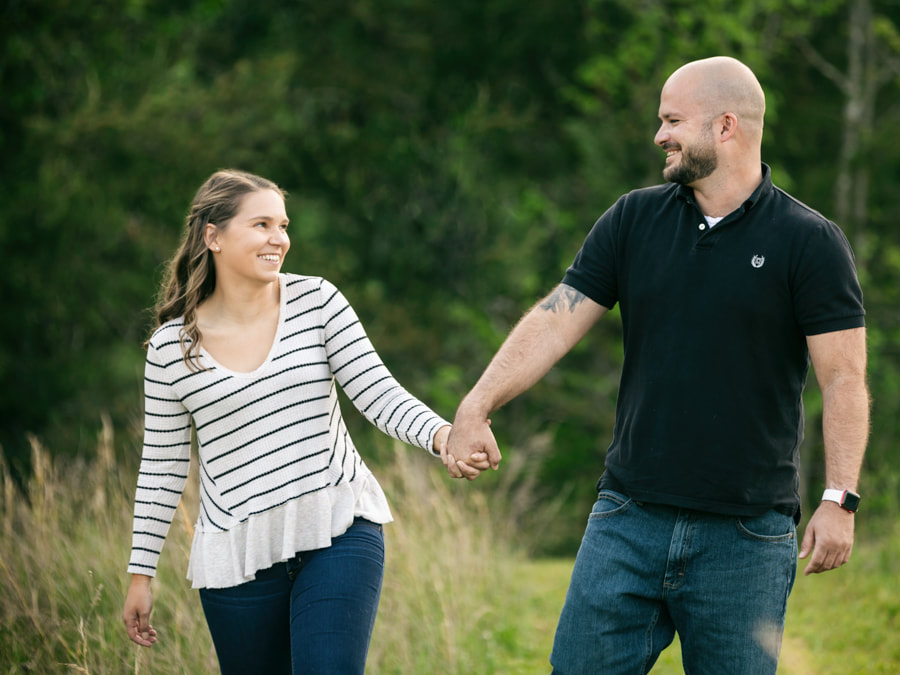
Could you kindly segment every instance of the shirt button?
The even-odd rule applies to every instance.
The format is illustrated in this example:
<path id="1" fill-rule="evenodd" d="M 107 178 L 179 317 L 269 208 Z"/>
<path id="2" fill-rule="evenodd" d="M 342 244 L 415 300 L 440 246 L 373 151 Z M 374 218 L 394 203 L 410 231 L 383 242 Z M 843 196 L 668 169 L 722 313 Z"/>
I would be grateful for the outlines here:
<path id="1" fill-rule="evenodd" d="M 704 231 L 706 228 L 707 227 L 705 223 L 700 223 L 698 227 L 700 231 Z"/>

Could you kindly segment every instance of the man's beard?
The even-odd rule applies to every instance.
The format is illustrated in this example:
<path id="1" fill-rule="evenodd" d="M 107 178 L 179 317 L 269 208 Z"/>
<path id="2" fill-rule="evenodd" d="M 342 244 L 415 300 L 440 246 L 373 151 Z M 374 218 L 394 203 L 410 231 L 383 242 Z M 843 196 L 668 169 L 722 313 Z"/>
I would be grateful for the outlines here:
<path id="1" fill-rule="evenodd" d="M 664 168 L 663 177 L 670 182 L 685 185 L 689 185 L 710 175 L 717 167 L 717 157 L 712 139 L 711 128 L 703 135 L 700 145 L 694 150 L 682 148 L 680 161 L 675 166 Z"/>

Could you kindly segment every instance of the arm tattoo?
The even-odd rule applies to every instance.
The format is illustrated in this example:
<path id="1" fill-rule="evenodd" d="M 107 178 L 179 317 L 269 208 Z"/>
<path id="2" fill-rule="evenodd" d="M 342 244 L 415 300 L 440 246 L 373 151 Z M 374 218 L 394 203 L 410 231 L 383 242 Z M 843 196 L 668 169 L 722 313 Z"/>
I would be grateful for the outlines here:
<path id="1" fill-rule="evenodd" d="M 540 307 L 546 311 L 551 311 L 555 313 L 560 312 L 568 305 L 568 309 L 570 313 L 574 312 L 576 307 L 584 301 L 586 297 L 583 293 L 572 287 L 565 284 L 561 284 L 541 303 Z"/>

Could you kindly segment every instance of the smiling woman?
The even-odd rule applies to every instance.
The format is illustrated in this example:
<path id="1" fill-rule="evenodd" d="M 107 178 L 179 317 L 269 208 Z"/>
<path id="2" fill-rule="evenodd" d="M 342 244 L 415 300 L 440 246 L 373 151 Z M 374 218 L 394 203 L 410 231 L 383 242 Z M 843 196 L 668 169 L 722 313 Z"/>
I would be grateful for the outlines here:
<path id="1" fill-rule="evenodd" d="M 205 241 L 216 254 L 214 258 L 219 287 L 239 283 L 237 277 L 267 285 L 273 282 L 290 247 L 290 241 L 287 233 L 288 219 L 282 194 L 276 190 L 266 189 L 248 194 L 242 201 L 240 211 L 227 223 L 210 223 L 206 224 Z"/>
<path id="2" fill-rule="evenodd" d="M 264 189 L 246 194 L 238 212 L 227 222 L 206 224 L 204 240 L 213 254 L 216 286 L 212 294 L 197 310 L 198 326 L 203 338 L 201 347 L 220 364 L 239 372 L 253 371 L 264 362 L 273 343 L 280 313 L 280 295 L 279 274 L 282 262 L 290 247 L 290 240 L 287 233 L 288 219 L 282 192 L 272 189 Z"/>
<path id="3" fill-rule="evenodd" d="M 243 172 L 225 171 L 214 174 L 196 193 L 182 244 L 173 258 L 157 310 L 159 324 L 147 342 L 144 445 L 136 492 L 129 589 L 122 617 L 131 640 L 149 648 L 158 638 L 149 621 L 152 604 L 150 581 L 189 472 L 192 429 L 197 438 L 201 500 L 187 575 L 200 595 L 222 672 L 306 673 L 317 672 L 362 673 L 381 591 L 384 554 L 382 525 L 393 520 L 384 493 L 355 448 L 342 419 L 335 387 L 338 383 L 358 410 L 385 433 L 439 456 L 449 434 L 449 424 L 402 388 L 381 362 L 351 306 L 337 288 L 323 278 L 279 273 L 290 244 L 283 192 L 272 182 Z"/>

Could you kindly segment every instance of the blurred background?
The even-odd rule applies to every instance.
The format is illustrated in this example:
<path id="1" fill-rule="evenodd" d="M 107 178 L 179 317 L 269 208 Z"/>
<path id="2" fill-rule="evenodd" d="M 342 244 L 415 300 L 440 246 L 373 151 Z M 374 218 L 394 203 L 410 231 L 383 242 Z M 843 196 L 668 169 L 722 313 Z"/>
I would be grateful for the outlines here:
<path id="1" fill-rule="evenodd" d="M 589 0 L 514 2 L 510 0 L 356 0 L 275 2 L 271 0 L 3 0 L 0 16 L 0 256 L 0 445 L 15 481 L 27 480 L 36 438 L 56 458 L 94 453 L 103 419 L 116 431 L 116 464 L 131 477 L 141 449 L 143 342 L 152 326 L 151 308 L 164 263 L 177 244 L 188 205 L 199 184 L 218 168 L 235 167 L 266 176 L 287 189 L 293 246 L 284 271 L 327 277 L 348 296 L 389 368 L 411 390 L 449 418 L 518 317 L 559 281 L 594 221 L 623 191 L 660 182 L 664 154 L 653 145 L 659 91 L 667 76 L 685 61 L 720 54 L 736 56 L 755 70 L 768 96 L 763 154 L 777 184 L 842 226 L 855 250 L 868 313 L 873 426 L 861 487 L 866 513 L 898 516 L 898 405 L 900 401 L 900 202 L 897 198 L 900 157 L 900 2 L 893 0 Z M 599 324 L 539 385 L 494 415 L 493 429 L 532 501 L 556 500 L 558 519 L 532 546 L 538 554 L 574 554 L 611 434 L 621 354 L 620 325 L 616 313 Z M 816 497 L 822 486 L 821 401 L 810 376 L 803 492 Z M 394 449 L 345 406 L 357 444 L 374 469 Z M 491 474 L 471 487 L 490 492 L 501 478 Z"/>

